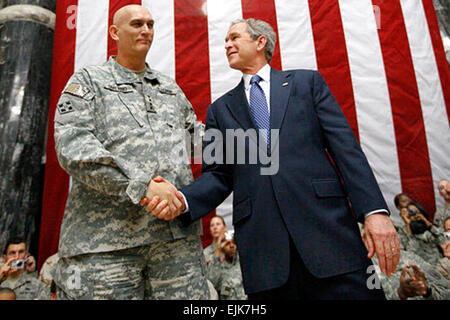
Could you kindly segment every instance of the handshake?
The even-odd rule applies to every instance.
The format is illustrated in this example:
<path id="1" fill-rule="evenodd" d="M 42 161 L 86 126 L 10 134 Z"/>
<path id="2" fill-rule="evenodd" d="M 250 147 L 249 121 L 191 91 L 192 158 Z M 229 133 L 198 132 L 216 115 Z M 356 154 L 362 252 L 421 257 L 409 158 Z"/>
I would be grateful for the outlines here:
<path id="1" fill-rule="evenodd" d="M 141 199 L 140 204 L 142 206 L 146 206 L 146 211 L 151 213 L 159 219 L 169 221 L 179 216 L 186 208 L 186 206 L 183 195 L 178 191 L 176 187 L 162 177 L 159 176 L 151 180 L 147 188 L 146 195 Z"/>

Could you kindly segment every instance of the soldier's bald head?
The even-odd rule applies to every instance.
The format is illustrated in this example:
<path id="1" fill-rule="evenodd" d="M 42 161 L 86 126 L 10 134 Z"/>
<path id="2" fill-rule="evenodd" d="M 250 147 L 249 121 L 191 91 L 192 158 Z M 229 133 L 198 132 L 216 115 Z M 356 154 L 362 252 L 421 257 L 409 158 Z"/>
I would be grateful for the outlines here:
<path id="1" fill-rule="evenodd" d="M 137 12 L 145 11 L 149 12 L 148 9 L 147 9 L 140 5 L 132 4 L 133 5 L 128 5 L 123 7 L 116 11 L 116 12 L 113 17 L 113 24 L 117 26 L 119 26 L 125 22 L 129 20 L 130 16 Z"/>

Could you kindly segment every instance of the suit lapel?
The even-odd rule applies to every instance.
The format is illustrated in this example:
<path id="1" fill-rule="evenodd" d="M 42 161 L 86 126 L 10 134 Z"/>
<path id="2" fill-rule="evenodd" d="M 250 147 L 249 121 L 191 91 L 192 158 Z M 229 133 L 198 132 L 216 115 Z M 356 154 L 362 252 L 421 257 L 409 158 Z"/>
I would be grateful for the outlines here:
<path id="1" fill-rule="evenodd" d="M 275 69 L 271 68 L 270 93 L 270 100 L 271 110 L 270 115 L 271 129 L 280 129 L 282 125 L 286 111 L 287 105 L 289 98 L 293 80 L 290 73 L 282 72 Z"/>
<path id="2" fill-rule="evenodd" d="M 228 100 L 226 104 L 227 107 L 235 119 L 241 126 L 244 131 L 246 131 L 251 128 L 256 129 L 257 128 L 251 116 L 249 111 L 249 107 L 247 99 L 245 95 L 244 82 L 245 81 L 241 80 L 240 84 L 228 93 Z"/>

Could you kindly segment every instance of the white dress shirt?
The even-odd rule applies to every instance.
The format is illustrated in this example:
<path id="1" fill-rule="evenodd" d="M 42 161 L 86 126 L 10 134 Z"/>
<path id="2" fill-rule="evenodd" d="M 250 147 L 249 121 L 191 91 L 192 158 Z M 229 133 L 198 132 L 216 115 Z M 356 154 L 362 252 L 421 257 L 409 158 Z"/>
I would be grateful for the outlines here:
<path id="1" fill-rule="evenodd" d="M 263 91 L 265 95 L 268 107 L 268 111 L 270 115 L 270 79 L 271 69 L 270 67 L 267 63 L 265 66 L 260 69 L 256 74 L 260 76 L 261 80 L 259 84 Z M 247 99 L 247 100 L 250 105 L 250 92 L 251 86 L 250 82 L 253 75 L 249 74 L 243 74 L 244 86 L 245 92 Z"/>

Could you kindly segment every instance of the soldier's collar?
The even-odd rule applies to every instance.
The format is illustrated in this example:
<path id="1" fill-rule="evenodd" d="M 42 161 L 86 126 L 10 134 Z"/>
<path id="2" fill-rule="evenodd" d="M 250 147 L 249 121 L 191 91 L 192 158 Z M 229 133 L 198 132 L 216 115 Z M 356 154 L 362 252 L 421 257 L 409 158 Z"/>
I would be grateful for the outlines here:
<path id="1" fill-rule="evenodd" d="M 115 60 L 116 56 L 111 56 L 108 62 L 112 67 L 114 77 L 117 84 L 136 83 L 141 83 L 142 81 L 134 72 L 122 66 Z M 144 78 L 152 82 L 160 83 L 158 79 L 146 62 L 146 70 Z"/>

